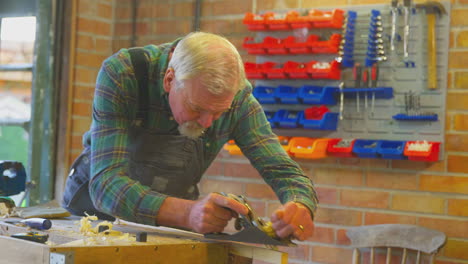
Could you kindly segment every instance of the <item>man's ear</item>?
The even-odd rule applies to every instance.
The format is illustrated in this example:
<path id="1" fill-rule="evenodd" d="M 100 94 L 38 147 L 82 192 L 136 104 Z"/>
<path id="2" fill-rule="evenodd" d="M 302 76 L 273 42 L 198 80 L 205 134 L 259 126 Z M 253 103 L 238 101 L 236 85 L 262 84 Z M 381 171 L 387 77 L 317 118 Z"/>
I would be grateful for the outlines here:
<path id="1" fill-rule="evenodd" d="M 163 83 L 164 89 L 166 92 L 170 92 L 170 90 L 172 87 L 171 83 L 174 81 L 175 81 L 175 76 L 174 69 L 172 68 L 168 68 L 166 71 L 165 76 L 164 74 L 164 79 Z"/>

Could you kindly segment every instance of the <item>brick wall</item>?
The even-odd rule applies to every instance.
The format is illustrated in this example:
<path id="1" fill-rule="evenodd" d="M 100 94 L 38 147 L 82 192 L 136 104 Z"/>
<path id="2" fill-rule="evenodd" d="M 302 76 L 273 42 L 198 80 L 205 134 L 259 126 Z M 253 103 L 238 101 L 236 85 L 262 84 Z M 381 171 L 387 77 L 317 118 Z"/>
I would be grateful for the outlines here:
<path id="1" fill-rule="evenodd" d="M 318 161 L 297 160 L 315 184 L 321 203 L 316 218 L 316 231 L 313 237 L 296 248 L 285 249 L 290 253 L 290 263 L 350 263 L 351 250 L 345 232 L 348 227 L 369 224 L 394 223 L 416 224 L 443 231 L 448 237 L 447 244 L 437 258 L 437 263 L 468 263 L 468 165 L 468 52 L 468 0 L 452 0 L 451 42 L 449 64 L 446 137 L 446 149 L 444 161 L 433 163 L 420 162 L 330 158 Z M 79 0 L 78 4 L 72 117 L 70 161 L 81 151 L 81 135 L 89 128 L 92 97 L 96 75 L 102 60 L 120 48 L 129 47 L 132 40 L 132 23 L 131 0 Z M 281 1 L 261 0 L 204 0 L 202 6 L 201 30 L 225 35 L 238 47 L 245 60 L 254 61 L 253 57 L 246 54 L 241 47 L 243 37 L 249 34 L 242 22 L 244 13 L 271 9 L 336 7 L 350 5 L 384 3 L 390 1 L 358 0 L 285 0 Z M 223 151 L 207 172 L 201 184 L 202 192 L 223 191 L 246 195 L 260 215 L 269 216 L 278 205 L 274 194 L 244 157 L 232 157 Z M 140 0 L 136 29 L 136 45 L 169 41 L 190 31 L 192 27 L 193 1 Z"/>

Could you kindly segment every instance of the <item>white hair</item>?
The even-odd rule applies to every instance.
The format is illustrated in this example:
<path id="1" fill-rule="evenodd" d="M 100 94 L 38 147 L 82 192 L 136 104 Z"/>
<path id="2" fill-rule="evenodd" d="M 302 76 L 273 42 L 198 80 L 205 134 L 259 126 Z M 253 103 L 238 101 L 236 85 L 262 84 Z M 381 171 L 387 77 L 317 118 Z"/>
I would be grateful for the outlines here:
<path id="1" fill-rule="evenodd" d="M 177 45 L 173 53 L 169 63 L 169 67 L 174 69 L 177 89 L 183 87 L 183 82 L 198 77 L 204 87 L 211 93 L 215 95 L 219 95 L 228 92 L 236 92 L 244 88 L 245 84 L 245 73 L 242 60 L 236 48 L 225 38 L 214 34 L 202 32 L 193 32 L 184 37 Z"/>

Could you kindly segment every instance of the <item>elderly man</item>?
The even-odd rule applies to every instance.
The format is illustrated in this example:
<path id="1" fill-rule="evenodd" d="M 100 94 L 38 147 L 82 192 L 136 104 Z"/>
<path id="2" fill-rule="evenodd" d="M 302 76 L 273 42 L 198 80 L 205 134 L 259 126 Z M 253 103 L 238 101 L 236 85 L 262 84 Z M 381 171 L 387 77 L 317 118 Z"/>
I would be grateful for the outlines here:
<path id="1" fill-rule="evenodd" d="M 161 225 L 187 229 L 202 233 L 221 232 L 235 214 L 247 214 L 247 208 L 235 200 L 213 192 L 200 200 L 197 184 L 224 144 L 233 138 L 253 165 L 276 193 L 283 205 L 274 212 L 271 218 L 276 234 L 281 238 L 292 236 L 302 241 L 313 234 L 313 214 L 317 205 L 317 199 L 312 183 L 295 162 L 290 159 L 279 143 L 269 124 L 261 107 L 251 94 L 252 88 L 246 79 L 242 61 L 235 47 L 225 38 L 210 33 L 196 32 L 170 43 L 157 46 L 151 45 L 142 48 L 122 49 L 104 62 L 98 75 L 94 100 L 91 129 L 83 136 L 84 150 L 71 167 L 62 205 L 75 215 L 94 214 L 103 219 L 111 219 L 115 216 L 126 220 L 152 225 Z"/>

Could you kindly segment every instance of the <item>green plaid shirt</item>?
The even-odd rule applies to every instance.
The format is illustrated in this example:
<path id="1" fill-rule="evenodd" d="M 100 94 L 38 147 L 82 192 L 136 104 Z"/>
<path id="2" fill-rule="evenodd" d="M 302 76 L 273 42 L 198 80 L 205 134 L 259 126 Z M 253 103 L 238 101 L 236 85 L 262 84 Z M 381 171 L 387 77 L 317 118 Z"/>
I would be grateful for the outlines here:
<path id="1" fill-rule="evenodd" d="M 91 178 L 89 188 L 91 198 L 98 210 L 127 220 L 155 226 L 155 217 L 166 196 L 151 189 L 129 178 L 129 162 L 128 129 L 135 123 L 137 108 L 137 95 L 138 87 L 128 50 L 123 49 L 104 61 L 98 75 L 93 105 L 91 129 L 83 136 L 84 146 L 91 149 Z M 246 87 L 236 95 L 231 108 L 212 124 L 203 137 L 205 149 L 204 159 L 208 167 L 228 140 L 234 139 L 245 155 L 275 192 L 282 203 L 295 200 L 304 204 L 314 213 L 318 202 L 312 183 L 295 162 L 290 159 L 279 143 L 277 137 L 273 132 L 260 105 L 252 95 L 252 86 L 246 80 Z M 150 110 L 146 127 L 157 133 L 178 135 L 178 125 L 172 115 L 163 87 L 163 78 L 167 68 L 169 53 L 178 42 L 177 41 L 157 46 L 151 45 L 144 47 L 149 61 L 149 78 L 148 85 Z"/>

